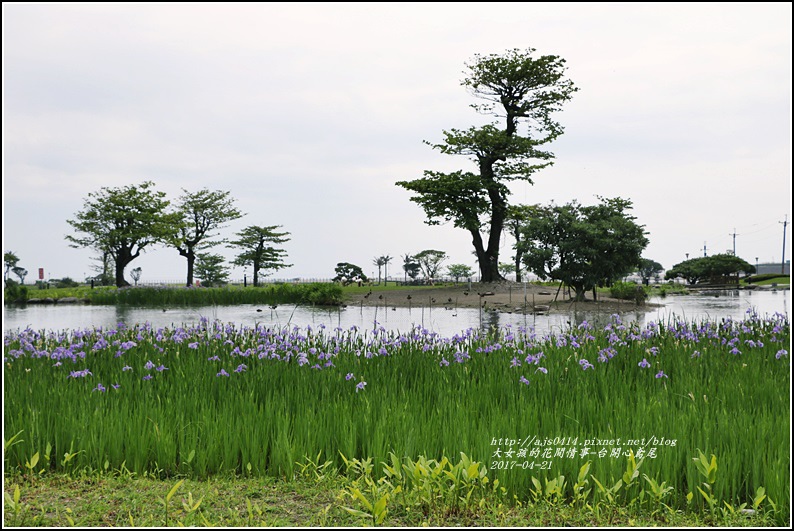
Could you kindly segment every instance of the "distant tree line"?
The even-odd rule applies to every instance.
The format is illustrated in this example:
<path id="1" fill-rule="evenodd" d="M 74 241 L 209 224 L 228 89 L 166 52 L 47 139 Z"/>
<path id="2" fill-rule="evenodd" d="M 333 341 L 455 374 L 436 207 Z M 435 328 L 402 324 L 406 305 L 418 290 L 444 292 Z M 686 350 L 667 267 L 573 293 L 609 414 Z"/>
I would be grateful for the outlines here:
<path id="1" fill-rule="evenodd" d="M 187 260 L 186 286 L 192 286 L 197 271 L 205 285 L 220 284 L 226 281 L 228 274 L 223 264 L 223 257 L 206 251 L 221 244 L 239 251 L 231 264 L 253 268 L 253 285 L 258 286 L 260 271 L 274 271 L 291 265 L 285 263 L 286 251 L 276 246 L 289 240 L 289 233 L 276 231 L 280 226 L 249 226 L 236 234 L 236 238 L 229 240 L 219 237 L 218 231 L 228 223 L 242 217 L 228 191 L 202 189 L 194 192 L 183 190 L 184 194 L 173 204 L 166 197 L 165 193 L 156 191 L 151 181 L 116 188 L 104 187 L 96 192 L 89 193 L 82 208 L 68 222 L 77 234 L 65 236 L 73 247 L 93 249 L 97 254 L 101 280 L 112 278 L 117 287 L 129 286 L 124 276 L 126 267 L 144 252 L 156 245 L 162 245 L 175 250 Z M 140 268 L 135 268 L 133 275 L 136 285 L 141 275 Z"/>

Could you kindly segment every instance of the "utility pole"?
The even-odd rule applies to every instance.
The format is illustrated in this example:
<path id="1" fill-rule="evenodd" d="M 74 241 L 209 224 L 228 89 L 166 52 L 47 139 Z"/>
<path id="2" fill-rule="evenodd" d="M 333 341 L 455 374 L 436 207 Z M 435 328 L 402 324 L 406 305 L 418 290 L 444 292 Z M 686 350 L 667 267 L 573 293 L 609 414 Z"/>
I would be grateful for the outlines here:
<path id="1" fill-rule="evenodd" d="M 732 233 L 733 239 L 733 255 L 736 256 L 736 237 L 737 235 L 736 230 L 734 227 L 734 232 Z"/>
<path id="2" fill-rule="evenodd" d="M 784 222 L 778 222 L 783 224 L 783 249 L 781 261 L 781 273 L 784 274 L 785 272 L 785 245 L 786 241 L 785 238 L 787 222 L 787 214 L 785 218 L 784 217 Z"/>

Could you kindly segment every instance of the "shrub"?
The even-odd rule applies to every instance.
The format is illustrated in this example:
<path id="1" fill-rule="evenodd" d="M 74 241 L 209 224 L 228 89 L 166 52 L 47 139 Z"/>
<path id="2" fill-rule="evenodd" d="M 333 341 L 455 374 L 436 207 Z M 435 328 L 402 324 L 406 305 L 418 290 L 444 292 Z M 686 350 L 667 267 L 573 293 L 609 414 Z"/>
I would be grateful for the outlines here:
<path id="1" fill-rule="evenodd" d="M 65 277 L 61 279 L 57 279 L 53 280 L 53 282 L 57 288 L 70 288 L 79 286 L 79 283 L 68 277 Z"/>
<path id="2" fill-rule="evenodd" d="M 638 303 L 642 302 L 648 297 L 643 287 L 632 282 L 615 282 L 610 288 L 610 296 L 613 298 L 625 300 L 634 300 Z"/>
<path id="3" fill-rule="evenodd" d="M 28 291 L 27 286 L 21 285 L 17 282 L 11 279 L 6 279 L 6 286 L 4 292 L 4 300 L 15 302 L 24 302 L 28 300 Z"/>

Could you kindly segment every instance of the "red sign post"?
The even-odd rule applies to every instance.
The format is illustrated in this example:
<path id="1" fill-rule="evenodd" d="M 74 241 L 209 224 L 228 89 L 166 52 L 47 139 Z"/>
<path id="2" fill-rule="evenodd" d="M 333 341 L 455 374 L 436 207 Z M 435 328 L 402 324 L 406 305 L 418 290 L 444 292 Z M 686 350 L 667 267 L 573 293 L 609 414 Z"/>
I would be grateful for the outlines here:
<path id="1" fill-rule="evenodd" d="M 39 268 L 38 271 L 38 276 L 39 280 L 43 280 L 44 278 L 44 268 Z"/>

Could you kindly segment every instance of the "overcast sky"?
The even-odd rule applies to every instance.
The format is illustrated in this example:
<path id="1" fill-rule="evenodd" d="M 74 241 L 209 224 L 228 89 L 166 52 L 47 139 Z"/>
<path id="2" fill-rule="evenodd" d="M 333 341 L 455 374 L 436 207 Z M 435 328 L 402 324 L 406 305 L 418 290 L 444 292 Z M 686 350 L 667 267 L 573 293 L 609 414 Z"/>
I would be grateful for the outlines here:
<path id="1" fill-rule="evenodd" d="M 402 255 L 428 249 L 446 250 L 452 262 L 477 267 L 468 233 L 450 226 L 426 226 L 424 213 L 395 182 L 420 178 L 424 170 L 477 170 L 468 159 L 440 154 L 422 141 L 440 142 L 443 130 L 483 124 L 483 118 L 468 106 L 477 101 L 459 84 L 472 57 L 528 48 L 566 59 L 568 76 L 580 90 L 556 117 L 566 132 L 547 148 L 556 155 L 555 165 L 535 174 L 534 183 L 513 185 L 511 203 L 596 203 L 596 196 L 631 198 L 637 222 L 645 226 L 650 242 L 644 254 L 668 268 L 687 258 L 733 250 L 749 263 L 781 261 L 785 220 L 791 222 L 791 95 L 792 3 L 613 4 L 520 3 L 360 4 L 331 3 L 189 4 L 3 4 L 3 250 L 15 252 L 33 281 L 42 267 L 46 277 L 83 279 L 91 273 L 91 250 L 70 248 L 64 238 L 89 192 L 151 180 L 174 201 L 184 190 L 228 190 L 245 216 L 220 232 L 230 237 L 248 225 L 281 225 L 292 237 L 284 247 L 293 266 L 275 274 L 279 278 L 332 276 L 336 262 L 352 262 L 377 275 L 374 257 L 392 255 L 391 272 L 401 277 Z M 142 267 L 142 281 L 184 280 L 187 262 L 173 249 L 155 246 L 127 268 Z M 510 261 L 512 241 L 505 239 L 500 261 Z M 791 227 L 786 228 L 785 256 L 791 257 Z M 231 260 L 235 251 L 217 246 L 216 250 Z"/>

